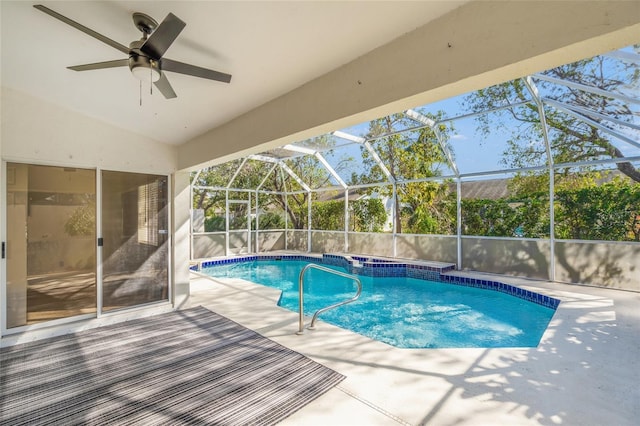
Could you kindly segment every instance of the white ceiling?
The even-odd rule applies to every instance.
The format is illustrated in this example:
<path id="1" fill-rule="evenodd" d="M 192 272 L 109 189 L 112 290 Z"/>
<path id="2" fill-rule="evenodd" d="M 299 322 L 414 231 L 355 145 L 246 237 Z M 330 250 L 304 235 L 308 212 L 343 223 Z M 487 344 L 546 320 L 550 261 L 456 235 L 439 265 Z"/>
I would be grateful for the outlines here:
<path id="1" fill-rule="evenodd" d="M 146 13 L 161 22 L 170 11 L 188 24 L 166 53 L 165 57 L 232 74 L 232 82 L 227 84 L 166 72 L 178 97 L 167 101 L 156 89 L 151 96 L 148 85 L 142 88 L 126 67 L 80 72 L 68 70 L 67 66 L 125 58 L 121 52 L 33 8 L 34 2 L 1 0 L 1 84 L 112 124 L 169 144 L 180 144 L 338 67 L 454 9 L 467 1 L 366 1 L 291 1 L 287 2 L 265 1 L 150 1 L 64 2 L 46 1 L 40 3 L 124 45 L 140 38 L 141 34 L 132 23 L 131 14 L 136 11 Z"/>

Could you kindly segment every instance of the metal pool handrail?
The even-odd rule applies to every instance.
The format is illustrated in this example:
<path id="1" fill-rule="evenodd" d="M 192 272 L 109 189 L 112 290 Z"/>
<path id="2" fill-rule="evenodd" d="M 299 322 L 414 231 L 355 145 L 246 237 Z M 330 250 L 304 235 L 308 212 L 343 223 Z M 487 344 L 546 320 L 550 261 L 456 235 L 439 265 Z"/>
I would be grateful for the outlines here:
<path id="1" fill-rule="evenodd" d="M 304 275 L 307 270 L 312 268 L 321 270 L 333 274 L 349 278 L 356 282 L 358 288 L 355 296 L 349 299 L 329 306 L 318 310 L 314 314 L 309 328 L 313 329 L 318 315 L 331 309 L 356 301 L 359 297 L 362 291 L 362 285 L 360 280 L 355 276 L 315 264 L 310 263 L 303 268 L 299 276 L 299 329 L 296 334 L 300 335 L 304 333 L 304 310 L 303 305 L 304 297 L 303 292 L 304 288 L 303 283 Z"/>

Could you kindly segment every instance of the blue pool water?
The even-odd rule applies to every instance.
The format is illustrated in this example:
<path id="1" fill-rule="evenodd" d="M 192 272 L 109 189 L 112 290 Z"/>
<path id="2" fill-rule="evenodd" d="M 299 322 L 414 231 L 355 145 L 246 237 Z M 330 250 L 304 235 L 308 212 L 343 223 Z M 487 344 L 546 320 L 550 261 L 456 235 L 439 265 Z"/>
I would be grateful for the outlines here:
<path id="1" fill-rule="evenodd" d="M 328 311 L 318 316 L 321 320 L 397 347 L 405 348 L 536 347 L 556 310 L 496 291 L 403 277 L 375 277 L 359 276 L 363 286 L 362 295 L 358 301 Z M 278 305 L 298 313 L 298 277 L 301 270 L 309 262 L 261 260 L 235 263 L 204 268 L 201 272 L 213 277 L 239 278 L 282 290 L 282 295 Z M 305 274 L 304 310 L 306 315 L 312 315 L 316 310 L 352 297 L 356 290 L 356 284 L 350 279 L 337 276 L 315 269 L 309 269 Z M 331 267 L 343 272 L 343 268 Z"/>

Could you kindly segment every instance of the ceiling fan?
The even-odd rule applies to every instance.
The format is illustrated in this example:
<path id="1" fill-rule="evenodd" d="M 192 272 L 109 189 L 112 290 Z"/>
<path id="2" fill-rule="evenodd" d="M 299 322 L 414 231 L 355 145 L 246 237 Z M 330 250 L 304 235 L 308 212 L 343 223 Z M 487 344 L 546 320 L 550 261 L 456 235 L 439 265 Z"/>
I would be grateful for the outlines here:
<path id="1" fill-rule="evenodd" d="M 152 81 L 166 99 L 176 98 L 177 96 L 163 71 L 169 71 L 212 80 L 229 83 L 232 76 L 224 73 L 176 61 L 162 57 L 186 25 L 187 24 L 171 13 L 159 24 L 151 17 L 143 13 L 133 13 L 133 20 L 135 25 L 142 33 L 142 39 L 131 42 L 127 47 L 80 24 L 42 5 L 34 5 L 35 8 L 103 42 L 127 55 L 128 59 L 122 59 L 67 67 L 75 71 L 85 71 L 124 66 L 128 66 L 134 76 L 143 81 Z"/>

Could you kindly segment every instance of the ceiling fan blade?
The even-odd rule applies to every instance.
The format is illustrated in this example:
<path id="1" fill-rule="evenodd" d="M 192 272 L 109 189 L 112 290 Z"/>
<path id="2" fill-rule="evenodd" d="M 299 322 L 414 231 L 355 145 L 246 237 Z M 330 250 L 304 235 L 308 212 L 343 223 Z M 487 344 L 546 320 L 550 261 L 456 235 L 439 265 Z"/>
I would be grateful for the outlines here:
<path id="1" fill-rule="evenodd" d="M 160 79 L 153 83 L 160 91 L 166 99 L 176 98 L 177 96 L 169 82 L 164 73 L 162 73 Z"/>
<path id="2" fill-rule="evenodd" d="M 170 71 L 193 76 L 218 81 L 228 83 L 231 81 L 232 75 L 192 65 L 168 59 L 165 58 L 161 60 L 161 69 L 164 71 Z"/>
<path id="3" fill-rule="evenodd" d="M 140 48 L 140 51 L 151 58 L 157 60 L 161 58 L 187 24 L 181 20 L 176 16 L 171 13 L 169 13 L 159 26 L 156 28 L 146 41 Z"/>
<path id="4" fill-rule="evenodd" d="M 34 5 L 33 7 L 65 23 L 97 39 L 110 46 L 115 48 L 120 51 L 128 55 L 129 53 L 129 48 L 107 37 L 100 34 L 95 31 L 80 24 L 42 5 Z"/>
<path id="5" fill-rule="evenodd" d="M 128 66 L 129 59 L 121 59 L 119 60 L 107 61 L 103 62 L 87 64 L 72 66 L 66 68 L 76 71 L 84 71 L 101 69 L 117 67 Z"/>

